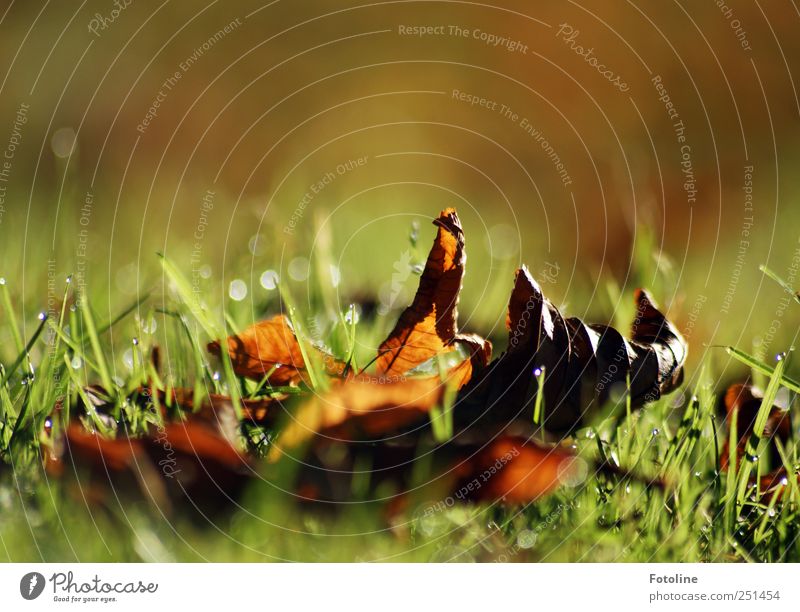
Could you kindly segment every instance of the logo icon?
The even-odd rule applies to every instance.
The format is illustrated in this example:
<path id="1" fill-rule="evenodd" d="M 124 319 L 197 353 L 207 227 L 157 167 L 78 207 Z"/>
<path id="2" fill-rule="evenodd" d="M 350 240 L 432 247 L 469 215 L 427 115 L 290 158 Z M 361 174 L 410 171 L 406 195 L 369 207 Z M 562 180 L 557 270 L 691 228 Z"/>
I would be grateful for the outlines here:
<path id="1" fill-rule="evenodd" d="M 20 582 L 20 592 L 23 598 L 27 600 L 33 600 L 39 597 L 43 592 L 45 585 L 45 578 L 41 573 L 35 572 L 30 572 L 23 576 Z"/>

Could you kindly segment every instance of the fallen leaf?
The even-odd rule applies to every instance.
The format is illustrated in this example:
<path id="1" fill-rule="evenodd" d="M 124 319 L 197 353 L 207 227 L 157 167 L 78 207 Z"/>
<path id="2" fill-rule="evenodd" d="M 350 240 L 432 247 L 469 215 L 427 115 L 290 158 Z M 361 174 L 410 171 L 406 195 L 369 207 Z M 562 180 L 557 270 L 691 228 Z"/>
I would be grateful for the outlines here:
<path id="1" fill-rule="evenodd" d="M 278 386 L 291 384 L 303 380 L 307 381 L 306 368 L 302 350 L 289 320 L 285 315 L 280 314 L 271 318 L 254 324 L 238 334 L 227 338 L 227 346 L 233 369 L 237 375 L 260 381 L 266 376 L 269 383 Z M 334 375 L 341 375 L 345 366 L 330 355 L 318 349 L 312 348 L 320 357 L 321 364 L 327 373 Z M 215 341 L 208 344 L 208 351 L 215 355 L 221 355 L 221 347 L 219 342 Z"/>
<path id="2" fill-rule="evenodd" d="M 460 475 L 452 494 L 455 499 L 514 504 L 526 504 L 552 492 L 563 484 L 571 482 L 580 477 L 580 462 L 572 455 L 557 448 L 544 448 L 525 438 L 505 436 L 498 438 L 479 448 L 464 448 L 459 450 L 464 456 L 453 469 Z"/>
<path id="3" fill-rule="evenodd" d="M 509 423 L 520 417 L 530 421 L 539 388 L 537 376 L 543 374 L 544 426 L 550 431 L 564 433 L 579 427 L 587 413 L 605 404 L 615 389 L 625 391 L 629 377 L 632 406 L 637 407 L 657 399 L 681 384 L 687 345 L 675 327 L 657 310 L 648 294 L 641 289 L 636 292 L 637 316 L 632 327 L 632 337 L 629 341 L 611 326 L 588 325 L 576 318 L 564 319 L 557 308 L 544 296 L 539 286 L 524 266 L 517 271 L 508 309 L 507 321 L 509 344 L 507 351 L 488 367 L 463 393 L 465 406 L 457 411 L 463 428 L 482 420 Z"/>
<path id="4" fill-rule="evenodd" d="M 413 302 L 401 315 L 395 327 L 378 349 L 377 372 L 383 376 L 400 376 L 449 348 L 457 336 L 457 310 L 466 257 L 464 246 L 464 234 L 455 208 L 444 209 L 434 223 L 439 228 L 429 255 Z"/>
<path id="5" fill-rule="evenodd" d="M 755 421 L 763 400 L 763 392 L 758 388 L 748 384 L 737 383 L 730 386 L 725 393 L 724 400 L 727 424 L 730 425 L 734 414 L 737 414 L 737 431 L 738 439 L 736 451 L 737 464 L 745 454 L 748 443 L 754 432 Z M 782 462 L 774 440 L 777 439 L 785 445 L 791 434 L 791 424 L 790 413 L 774 405 L 770 410 L 763 435 L 769 439 L 770 458 L 771 464 L 781 466 Z M 729 467 L 729 441 L 727 435 L 720 457 L 720 466 L 724 471 Z"/>
<path id="6" fill-rule="evenodd" d="M 325 394 L 312 397 L 292 415 L 270 452 L 271 461 L 277 460 L 285 450 L 297 447 L 315 437 L 318 443 L 370 440 L 426 421 L 432 408 L 442 402 L 447 386 L 439 377 L 414 378 L 388 381 L 373 377 L 360 377 L 344 382 Z"/>
<path id="7" fill-rule="evenodd" d="M 51 475 L 68 476 L 79 497 L 87 497 L 97 503 L 123 503 L 129 495 L 136 494 L 150 501 L 162 511 L 169 512 L 179 501 L 181 509 L 193 507 L 203 514 L 221 510 L 238 497 L 252 474 L 249 461 L 239 450 L 208 425 L 191 421 L 170 423 L 160 427 L 152 426 L 146 436 L 106 438 L 75 421 L 68 424 L 62 435 L 53 441 L 52 449 L 46 456 L 46 468 Z"/>

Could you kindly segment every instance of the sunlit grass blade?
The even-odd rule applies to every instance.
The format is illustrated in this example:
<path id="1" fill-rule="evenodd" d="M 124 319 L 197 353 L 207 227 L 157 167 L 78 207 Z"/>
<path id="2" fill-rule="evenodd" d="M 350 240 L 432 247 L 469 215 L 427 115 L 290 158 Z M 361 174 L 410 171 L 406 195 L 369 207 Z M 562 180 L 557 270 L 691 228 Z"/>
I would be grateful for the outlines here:
<path id="1" fill-rule="evenodd" d="M 777 394 L 782 383 L 783 377 L 787 362 L 785 357 L 780 359 L 771 377 L 756 417 L 753 432 L 758 438 L 762 438 L 771 411 L 774 405 Z"/>
<path id="2" fill-rule="evenodd" d="M 81 295 L 79 303 L 79 307 L 81 311 L 82 317 L 99 372 L 102 384 L 109 393 L 113 392 L 114 386 L 106 359 L 106 354 L 102 349 L 92 313 L 85 295 Z"/>
<path id="3" fill-rule="evenodd" d="M 0 378 L 0 386 L 4 386 L 23 362 L 29 356 L 30 352 L 47 324 L 47 315 L 44 313 L 40 313 L 40 323 L 28 342 L 15 360 L 5 371 Z"/>
<path id="4" fill-rule="evenodd" d="M 162 268 L 174 287 L 184 305 L 187 307 L 194 318 L 200 325 L 207 336 L 211 339 L 218 340 L 222 339 L 220 327 L 213 319 L 204 303 L 190 285 L 182 273 L 177 269 L 173 263 L 162 254 L 158 252 L 158 255 Z"/>
<path id="5" fill-rule="evenodd" d="M 759 371 L 769 377 L 773 375 L 775 368 L 764 363 L 752 356 L 732 346 L 726 346 L 725 349 L 729 354 L 744 364 Z M 785 375 L 781 375 L 781 384 L 790 390 L 796 393 L 800 393 L 800 383 Z"/>
<path id="6" fill-rule="evenodd" d="M 800 294 L 786 281 L 765 265 L 763 264 L 759 266 L 759 270 L 774 281 L 793 297 L 796 302 L 800 303 Z"/>

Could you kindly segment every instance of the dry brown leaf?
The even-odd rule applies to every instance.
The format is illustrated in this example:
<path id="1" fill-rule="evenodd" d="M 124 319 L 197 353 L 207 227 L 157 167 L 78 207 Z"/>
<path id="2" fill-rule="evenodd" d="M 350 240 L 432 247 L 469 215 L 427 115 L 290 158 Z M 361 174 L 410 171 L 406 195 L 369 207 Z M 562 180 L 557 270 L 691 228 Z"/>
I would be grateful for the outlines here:
<path id="1" fill-rule="evenodd" d="M 544 448 L 526 438 L 503 436 L 478 449 L 466 448 L 460 451 L 464 456 L 453 469 L 460 475 L 453 494 L 456 498 L 490 502 L 497 501 L 512 504 L 526 504 L 552 492 L 562 484 L 571 480 L 577 475 L 579 465 L 575 456 L 556 448 Z"/>
<path id="2" fill-rule="evenodd" d="M 78 489 L 78 494 L 98 503 L 105 503 L 136 492 L 167 512 L 176 501 L 186 501 L 203 512 L 219 510 L 239 494 L 250 475 L 249 460 L 213 428 L 203 423 L 189 420 L 181 423 L 169 423 L 162 427 L 152 427 L 146 436 L 133 438 L 125 436 L 110 439 L 87 429 L 79 422 L 72 421 L 53 443 L 53 451 L 46 456 L 46 468 L 51 475 L 74 477 L 73 486 Z"/>
<path id="3" fill-rule="evenodd" d="M 288 319 L 285 315 L 281 314 L 252 325 L 239 334 L 227 338 L 227 347 L 234 371 L 237 375 L 260 380 L 269 374 L 268 382 L 273 385 L 286 385 L 301 380 L 306 366 L 303 357 L 301 348 Z M 212 354 L 221 355 L 220 343 L 215 341 L 208 344 L 208 349 Z"/>
<path id="4" fill-rule="evenodd" d="M 301 380 L 307 380 L 306 367 L 301 348 L 290 322 L 285 315 L 279 314 L 269 319 L 253 324 L 237 335 L 228 337 L 227 344 L 234 372 L 238 375 L 260 381 L 269 373 L 268 382 L 272 385 L 280 386 L 295 383 Z M 321 365 L 329 375 L 340 376 L 344 370 L 344 364 L 314 346 L 310 348 L 319 356 Z M 208 344 L 208 349 L 211 353 L 219 356 L 221 352 L 220 343 L 215 341 Z"/>
<path id="5" fill-rule="evenodd" d="M 390 431 L 395 431 L 426 420 L 431 409 L 442 401 L 447 385 L 438 377 L 415 378 L 399 381 L 389 381 L 368 377 L 361 377 L 344 382 L 326 394 L 315 396 L 302 406 L 287 424 L 270 454 L 271 461 L 278 459 L 284 450 L 296 447 L 317 436 L 322 440 L 350 441 L 374 438 Z"/>
<path id="6" fill-rule="evenodd" d="M 538 391 L 537 375 L 544 371 L 544 426 L 551 431 L 563 433 L 577 428 L 587 412 L 605 404 L 615 387 L 624 390 L 629 377 L 633 407 L 658 399 L 681 384 L 687 345 L 674 326 L 657 310 L 648 294 L 642 290 L 636 291 L 637 315 L 632 328 L 632 337 L 629 341 L 613 328 L 600 325 L 588 325 L 576 318 L 564 319 L 557 308 L 547 299 L 526 268 L 517 271 L 508 309 L 509 348 L 497 361 L 490 365 L 479 379 L 465 390 L 468 406 L 457 414 L 469 419 L 487 418 L 507 423 L 521 417 L 529 419 Z"/>
<path id="7" fill-rule="evenodd" d="M 449 208 L 442 211 L 434 223 L 439 228 L 429 255 L 413 302 L 401 315 L 395 327 L 378 349 L 377 371 L 380 376 L 400 376 L 451 347 L 457 333 L 457 308 L 466 259 L 463 231 L 455 209 Z"/>
<path id="8" fill-rule="evenodd" d="M 747 443 L 753 433 L 757 415 L 760 409 L 763 398 L 763 392 L 759 389 L 748 384 L 737 383 L 732 385 L 727 389 L 724 399 L 726 414 L 726 421 L 729 426 L 735 412 L 737 416 L 737 430 L 739 438 L 736 451 L 737 465 L 746 452 Z M 763 434 L 769 439 L 770 459 L 773 466 L 783 464 L 774 441 L 776 438 L 785 445 L 791 434 L 791 424 L 790 413 L 774 405 L 770 411 Z M 727 435 L 720 457 L 720 465 L 723 470 L 727 470 L 729 463 L 729 443 Z"/>

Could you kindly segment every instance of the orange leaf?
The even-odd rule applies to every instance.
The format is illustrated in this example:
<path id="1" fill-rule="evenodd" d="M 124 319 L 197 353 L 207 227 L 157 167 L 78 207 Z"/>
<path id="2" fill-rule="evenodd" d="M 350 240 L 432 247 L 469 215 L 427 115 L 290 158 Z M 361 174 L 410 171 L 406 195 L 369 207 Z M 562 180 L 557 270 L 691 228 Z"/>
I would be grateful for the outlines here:
<path id="1" fill-rule="evenodd" d="M 413 302 L 401 315 L 394 329 L 379 347 L 377 362 L 377 374 L 387 376 L 400 376 L 435 356 L 450 346 L 457 334 L 457 307 L 465 266 L 464 234 L 455 208 L 444 209 L 434 223 L 439 228 L 432 247 Z"/>
<path id="2" fill-rule="evenodd" d="M 260 380 L 269 373 L 268 382 L 273 385 L 285 385 L 305 379 L 305 363 L 300 345 L 287 317 L 281 314 L 252 325 L 240 333 L 227 339 L 228 350 L 234 371 L 237 375 Z M 343 366 L 329 355 L 322 354 L 323 365 L 330 374 L 341 374 Z M 208 350 L 215 355 L 221 355 L 220 343 L 215 341 L 208 344 Z"/>
<path id="3" fill-rule="evenodd" d="M 574 456 L 556 448 L 543 448 L 525 438 L 503 436 L 476 450 L 469 449 L 467 457 L 459 462 L 455 470 L 461 476 L 453 494 L 460 499 L 470 499 L 478 501 L 501 501 L 512 504 L 523 504 L 531 502 L 551 492 L 577 475 L 579 464 Z"/>
<path id="4" fill-rule="evenodd" d="M 744 456 L 749 439 L 753 432 L 757 415 L 763 399 L 763 392 L 759 389 L 748 384 L 737 383 L 730 386 L 725 395 L 724 400 L 726 411 L 726 421 L 730 425 L 733 413 L 737 413 L 737 434 L 739 438 L 736 451 L 737 463 Z M 789 412 L 774 405 L 770 411 L 765 427 L 764 434 L 770 441 L 771 460 L 773 465 L 781 465 L 781 459 L 774 441 L 775 437 L 785 444 L 791 435 L 791 421 Z M 723 470 L 727 469 L 729 461 L 729 446 L 727 437 L 721 452 L 720 465 Z"/>
<path id="5" fill-rule="evenodd" d="M 338 441 L 349 441 L 371 438 L 425 421 L 430 410 L 442 400 L 446 386 L 438 377 L 414 378 L 387 382 L 379 378 L 360 377 L 344 382 L 324 395 L 317 395 L 302 406 L 280 435 L 277 446 L 283 449 L 295 447 L 307 441 L 316 435 Z M 269 458 L 274 460 L 280 457 L 280 450 L 274 446 Z"/>

